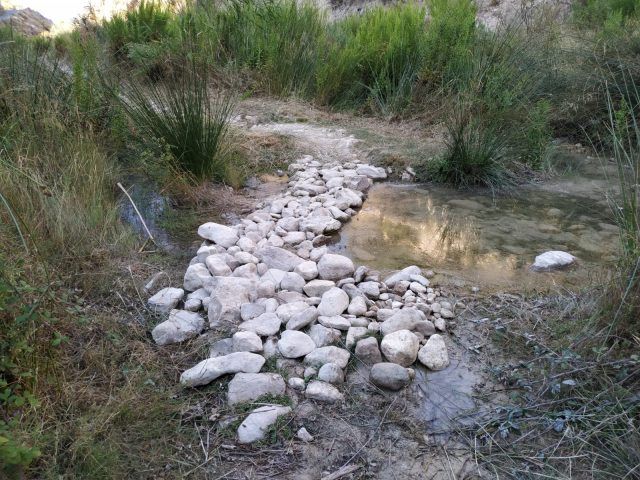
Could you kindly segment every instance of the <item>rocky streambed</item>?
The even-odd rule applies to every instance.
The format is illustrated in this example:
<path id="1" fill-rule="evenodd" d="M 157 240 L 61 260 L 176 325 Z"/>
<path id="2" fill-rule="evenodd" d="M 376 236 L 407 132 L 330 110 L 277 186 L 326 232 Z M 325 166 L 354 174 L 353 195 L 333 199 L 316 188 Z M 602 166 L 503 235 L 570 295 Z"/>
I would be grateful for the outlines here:
<path id="1" fill-rule="evenodd" d="M 414 380 L 416 363 L 436 372 L 450 365 L 446 337 L 447 321 L 454 318 L 456 305 L 429 281 L 433 274 L 414 265 L 386 276 L 363 265 L 356 266 L 350 258 L 330 252 L 325 244 L 361 207 L 374 181 L 387 178 L 386 170 L 362 162 L 353 154 L 344 159 L 304 157 L 289 167 L 290 178 L 286 192 L 258 206 L 257 210 L 233 226 L 205 222 L 197 231 L 203 242 L 186 270 L 182 287 L 166 287 L 149 298 L 149 307 L 168 318 L 153 329 L 152 336 L 159 345 L 182 342 L 200 335 L 207 330 L 232 333 L 212 343 L 208 358 L 181 373 L 180 382 L 186 387 L 195 387 L 218 381 L 225 375 L 234 375 L 227 389 L 228 404 L 253 401 L 265 395 L 292 397 L 333 404 L 343 402 L 349 387 L 345 382 L 345 371 L 352 361 L 368 370 L 368 381 L 377 388 L 394 391 L 404 388 Z M 239 426 L 237 434 L 239 443 L 250 443 L 263 438 L 269 426 L 292 410 L 289 405 L 274 403 L 263 405 L 249 413 Z M 287 381 L 278 373 L 264 371 L 267 360 L 275 357 L 278 368 L 289 372 Z"/>

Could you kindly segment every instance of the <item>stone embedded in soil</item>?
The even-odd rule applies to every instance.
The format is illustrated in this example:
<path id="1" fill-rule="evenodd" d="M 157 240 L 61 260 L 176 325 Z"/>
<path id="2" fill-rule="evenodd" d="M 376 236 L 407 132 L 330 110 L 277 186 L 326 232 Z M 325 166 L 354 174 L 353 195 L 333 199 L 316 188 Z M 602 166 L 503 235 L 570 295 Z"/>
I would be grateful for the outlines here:
<path id="1" fill-rule="evenodd" d="M 551 271 L 566 268 L 575 262 L 576 258 L 572 255 L 563 251 L 548 251 L 536 256 L 534 263 L 530 267 L 532 271 L 540 272 Z"/>
<path id="2" fill-rule="evenodd" d="M 318 375 L 318 379 L 325 382 L 333 384 L 340 384 L 344 383 L 344 372 L 337 364 L 333 363 L 326 363 L 319 368 Z"/>
<path id="3" fill-rule="evenodd" d="M 357 341 L 355 351 L 355 356 L 364 363 L 371 365 L 382 362 L 382 356 L 379 348 L 377 339 L 374 337 L 366 337 L 368 338 L 363 338 Z"/>
<path id="4" fill-rule="evenodd" d="M 227 401 L 231 406 L 238 403 L 254 401 L 263 395 L 284 395 L 286 388 L 285 383 L 281 375 L 273 373 L 237 373 L 228 385 Z"/>
<path id="5" fill-rule="evenodd" d="M 306 334 L 302 332 L 293 330 L 286 330 L 281 334 L 281 338 L 278 342 L 278 349 L 284 358 L 298 358 L 306 355 L 313 351 L 316 347 L 315 342 Z"/>
<path id="6" fill-rule="evenodd" d="M 319 347 L 314 350 L 305 356 L 304 360 L 305 364 L 315 367 L 320 367 L 327 363 L 335 363 L 341 368 L 345 369 L 350 358 L 350 354 L 347 350 L 334 346 L 326 346 L 324 347 Z"/>
<path id="7" fill-rule="evenodd" d="M 411 380 L 409 369 L 395 363 L 387 362 L 381 362 L 373 365 L 370 372 L 370 379 L 373 384 L 381 388 L 385 388 L 391 390 L 399 390 L 410 384 Z"/>
<path id="8" fill-rule="evenodd" d="M 442 335 L 438 334 L 434 334 L 429 338 L 424 346 L 419 350 L 418 357 L 419 361 L 425 366 L 431 370 L 444 370 L 449 364 L 449 360 L 447 348 Z"/>
<path id="9" fill-rule="evenodd" d="M 322 295 L 320 303 L 318 307 L 318 314 L 321 316 L 326 316 L 330 317 L 342 314 L 349 307 L 349 296 L 341 288 L 333 287 Z"/>
<path id="10" fill-rule="evenodd" d="M 247 352 L 235 352 L 227 355 L 204 360 L 181 374 L 180 383 L 185 386 L 191 387 L 207 384 L 223 375 L 233 373 L 258 373 L 265 362 L 265 358 L 258 354 Z"/>
<path id="11" fill-rule="evenodd" d="M 309 399 L 327 403 L 335 403 L 344 400 L 344 396 L 337 388 L 330 384 L 322 381 L 311 381 L 308 385 L 305 391 L 305 396 Z"/>
<path id="12" fill-rule="evenodd" d="M 233 351 L 238 352 L 251 352 L 255 353 L 260 352 L 264 349 L 260 338 L 255 332 L 249 331 L 240 331 L 233 334 L 232 338 L 233 346 Z"/>
<path id="13" fill-rule="evenodd" d="M 175 308 L 177 304 L 181 301 L 185 293 L 183 289 L 179 288 L 168 287 L 162 289 L 148 299 L 148 304 L 153 312 L 165 314 L 168 313 Z"/>
<path id="14" fill-rule="evenodd" d="M 269 427 L 274 424 L 280 416 L 286 415 L 291 412 L 291 408 L 287 406 L 273 405 L 266 405 L 253 410 L 241 424 L 238 428 L 237 432 L 238 436 L 238 442 L 243 444 L 250 443 L 263 439 Z"/>
<path id="15" fill-rule="evenodd" d="M 384 336 L 381 342 L 381 348 L 382 352 L 388 361 L 406 367 L 412 364 L 416 359 L 420 345 L 418 337 L 409 330 L 399 330 Z"/>
<path id="16" fill-rule="evenodd" d="M 312 442 L 315 438 L 307 431 L 305 427 L 302 427 L 297 431 L 296 436 L 297 438 L 305 442 L 306 443 Z"/>
<path id="17" fill-rule="evenodd" d="M 159 345 L 164 345 L 181 342 L 194 337 L 201 333 L 204 328 L 205 323 L 203 318 L 199 314 L 188 311 L 175 309 L 170 312 L 168 320 L 157 325 L 152 332 L 152 336 L 155 342 Z"/>
<path id="18" fill-rule="evenodd" d="M 262 262 L 266 264 L 268 268 L 278 269 L 287 272 L 293 271 L 295 267 L 305 261 L 293 253 L 282 248 L 270 246 L 266 246 L 259 249 L 255 252 L 255 256 L 259 258 Z"/>
<path id="19" fill-rule="evenodd" d="M 318 266 L 319 278 L 327 280 L 339 280 L 351 276 L 355 270 L 353 263 L 349 258 L 341 255 L 327 253 L 318 261 Z"/>
<path id="20" fill-rule="evenodd" d="M 244 322 L 237 326 L 240 331 L 250 331 L 255 333 L 260 336 L 269 336 L 277 334 L 279 331 L 282 323 L 280 318 L 274 313 L 265 313 L 255 318 Z"/>
<path id="21" fill-rule="evenodd" d="M 211 241 L 223 247 L 228 248 L 236 244 L 239 239 L 237 233 L 233 228 L 223 225 L 211 222 L 209 222 L 202 225 L 198 228 L 198 235 L 203 238 Z"/>

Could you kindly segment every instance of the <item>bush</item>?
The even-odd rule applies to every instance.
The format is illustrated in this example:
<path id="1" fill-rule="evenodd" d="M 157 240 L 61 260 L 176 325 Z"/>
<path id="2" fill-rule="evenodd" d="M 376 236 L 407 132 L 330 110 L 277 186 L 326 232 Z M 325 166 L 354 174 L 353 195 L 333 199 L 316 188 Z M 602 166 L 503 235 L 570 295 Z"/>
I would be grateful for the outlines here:
<path id="1" fill-rule="evenodd" d="M 413 3 L 388 7 L 376 7 L 359 16 L 355 15 L 349 16 L 332 26 L 327 37 L 328 44 L 317 74 L 316 97 L 320 102 L 341 107 L 355 107 L 365 104 L 385 114 L 400 111 L 409 103 L 415 82 L 422 66 L 425 37 L 425 10 Z"/>
<path id="2" fill-rule="evenodd" d="M 227 169 L 224 142 L 233 105 L 230 95 L 224 95 L 214 98 L 209 88 L 206 74 L 202 75 L 196 71 L 196 65 L 192 62 L 190 68 L 177 78 L 163 84 L 154 83 L 148 86 L 135 80 L 128 82 L 122 95 L 118 97 L 121 103 L 144 142 L 162 141 L 168 148 L 183 171 L 190 173 L 199 178 L 210 178 L 220 181 L 225 181 Z"/>

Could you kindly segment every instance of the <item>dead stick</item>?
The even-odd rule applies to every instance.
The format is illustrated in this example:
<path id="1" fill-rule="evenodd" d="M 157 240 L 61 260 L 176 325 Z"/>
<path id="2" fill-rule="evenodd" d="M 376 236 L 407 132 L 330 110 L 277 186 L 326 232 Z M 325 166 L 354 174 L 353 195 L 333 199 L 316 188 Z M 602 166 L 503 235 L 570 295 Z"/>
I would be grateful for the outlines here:
<path id="1" fill-rule="evenodd" d="M 150 240 L 155 244 L 156 244 L 155 240 L 152 235 L 147 226 L 143 218 L 128 192 L 119 181 L 117 185 L 124 193 L 130 202 L 138 216 L 145 230 L 148 235 Z"/>
<path id="2" fill-rule="evenodd" d="M 322 477 L 322 480 L 336 480 L 341 477 L 350 474 L 361 467 L 358 465 L 350 465 L 342 467 L 336 471 L 326 476 Z"/>

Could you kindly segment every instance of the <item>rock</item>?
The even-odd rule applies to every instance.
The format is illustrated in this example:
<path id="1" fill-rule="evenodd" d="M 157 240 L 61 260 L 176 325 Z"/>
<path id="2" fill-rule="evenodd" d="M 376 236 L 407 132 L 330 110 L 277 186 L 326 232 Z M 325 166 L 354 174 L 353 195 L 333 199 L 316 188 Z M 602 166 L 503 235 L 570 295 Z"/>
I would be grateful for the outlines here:
<path id="1" fill-rule="evenodd" d="M 257 317 L 265 313 L 265 306 L 260 304 L 254 303 L 246 303 L 241 305 L 240 312 L 241 319 L 244 321 L 247 321 Z"/>
<path id="2" fill-rule="evenodd" d="M 261 282 L 267 281 L 273 283 L 275 289 L 279 289 L 282 280 L 287 272 L 277 269 L 268 269 L 265 273 L 261 278 Z"/>
<path id="3" fill-rule="evenodd" d="M 294 232 L 289 232 L 283 237 L 282 237 L 285 244 L 288 245 L 296 245 L 306 240 L 306 234 L 303 232 L 296 231 Z"/>
<path id="4" fill-rule="evenodd" d="M 380 291 L 378 282 L 368 281 L 363 282 L 359 283 L 358 288 L 361 292 L 369 298 L 374 300 L 379 298 L 380 294 Z"/>
<path id="5" fill-rule="evenodd" d="M 10 29 L 14 32 L 27 36 L 37 36 L 45 32 L 49 32 L 54 26 L 53 22 L 37 11 L 30 8 L 10 8 L 4 9 L 0 5 L 0 27 L 6 29 Z"/>
<path id="6" fill-rule="evenodd" d="M 306 232 L 311 232 L 316 235 L 338 231 L 342 225 L 340 221 L 335 219 L 329 212 L 327 215 L 315 216 L 310 216 L 301 221 L 301 229 Z"/>
<path id="7" fill-rule="evenodd" d="M 303 291 L 310 297 L 320 297 L 327 291 L 335 286 L 335 282 L 328 280 L 321 280 L 318 279 L 309 281 L 303 288 Z"/>
<path id="8" fill-rule="evenodd" d="M 275 296 L 276 286 L 272 281 L 264 280 L 258 283 L 257 288 L 257 296 L 261 298 L 269 298 Z"/>
<path id="9" fill-rule="evenodd" d="M 331 403 L 335 403 L 344 400 L 344 397 L 338 389 L 331 384 L 320 381 L 311 381 L 307 387 L 305 393 L 306 398 L 322 402 Z"/>
<path id="10" fill-rule="evenodd" d="M 266 405 L 253 410 L 241 424 L 238 428 L 238 442 L 242 444 L 251 443 L 263 439 L 269 427 L 274 424 L 280 416 L 286 415 L 291 412 L 291 408 L 287 406 L 271 405 Z"/>
<path id="11" fill-rule="evenodd" d="M 253 332 L 260 336 L 269 336 L 277 334 L 279 332 L 281 325 L 281 319 L 274 313 L 265 313 L 255 318 L 247 321 L 246 321 L 237 326 L 240 331 L 246 331 Z"/>
<path id="12" fill-rule="evenodd" d="M 352 261 L 347 257 L 340 255 L 327 253 L 321 257 L 318 263 L 319 278 L 327 280 L 339 280 L 343 278 L 349 277 L 353 274 L 355 269 Z"/>
<path id="13" fill-rule="evenodd" d="M 563 251 L 548 251 L 535 257 L 534 263 L 530 267 L 532 271 L 541 272 L 551 271 L 566 268 L 575 262 L 576 258 L 572 255 Z"/>
<path id="14" fill-rule="evenodd" d="M 368 336 L 369 334 L 367 327 L 355 327 L 353 326 L 348 329 L 345 343 L 348 350 L 349 349 L 354 348 L 358 340 Z"/>
<path id="15" fill-rule="evenodd" d="M 449 365 L 449 360 L 447 348 L 443 338 L 440 334 L 434 334 L 429 338 L 424 346 L 419 350 L 418 357 L 419 361 L 425 366 L 431 370 L 441 370 L 445 368 Z"/>
<path id="16" fill-rule="evenodd" d="M 296 266 L 305 261 L 293 253 L 278 247 L 271 246 L 267 246 L 259 249 L 255 252 L 255 256 L 262 262 L 266 264 L 268 268 L 278 269 L 287 272 L 293 271 Z"/>
<path id="17" fill-rule="evenodd" d="M 236 244 L 239 238 L 236 232 L 233 228 L 223 225 L 218 224 L 211 222 L 209 222 L 202 225 L 198 228 L 198 235 L 202 237 L 226 248 L 228 248 Z"/>
<path id="18" fill-rule="evenodd" d="M 233 343 L 232 338 L 225 338 L 216 341 L 210 345 L 209 352 L 209 358 L 212 358 L 224 356 L 233 353 Z"/>
<path id="19" fill-rule="evenodd" d="M 342 314 L 349 306 L 349 297 L 341 288 L 333 287 L 322 295 L 320 303 L 317 310 L 320 316 L 328 316 L 328 317 Z"/>
<path id="20" fill-rule="evenodd" d="M 344 383 L 344 371 L 337 365 L 333 363 L 326 363 L 319 368 L 318 375 L 318 379 L 325 382 L 333 384 L 339 384 Z"/>
<path id="21" fill-rule="evenodd" d="M 265 359 L 268 359 L 278 355 L 277 343 L 278 339 L 274 336 L 270 336 L 264 341 L 263 346 L 263 350 L 262 354 Z"/>
<path id="22" fill-rule="evenodd" d="M 185 300 L 183 309 L 191 312 L 195 312 L 199 310 L 202 306 L 202 300 L 196 298 L 193 298 Z"/>
<path id="23" fill-rule="evenodd" d="M 302 427 L 297 431 L 296 436 L 297 438 L 306 443 L 312 442 L 315 438 L 305 429 L 307 428 Z"/>
<path id="24" fill-rule="evenodd" d="M 323 316 L 318 316 L 318 322 L 322 325 L 328 328 L 331 328 L 346 331 L 351 327 L 351 322 L 347 319 L 341 316 L 329 316 L 331 317 Z"/>
<path id="25" fill-rule="evenodd" d="M 276 313 L 283 323 L 287 323 L 293 316 L 309 308 L 309 304 L 303 301 L 294 301 L 292 302 L 281 305 L 276 309 Z"/>
<path id="26" fill-rule="evenodd" d="M 399 330 L 385 336 L 382 340 L 381 345 L 382 352 L 388 361 L 406 367 L 412 364 L 416 359 L 420 347 L 418 337 L 409 330 Z"/>
<path id="27" fill-rule="evenodd" d="M 300 391 L 304 391 L 306 387 L 306 383 L 305 382 L 302 378 L 296 377 L 290 377 L 288 381 L 288 383 L 289 387 L 295 390 Z"/>
<path id="28" fill-rule="evenodd" d="M 225 322 L 234 325 L 240 322 L 240 309 L 243 304 L 251 302 L 252 295 L 255 291 L 255 283 L 253 280 L 237 277 L 213 277 L 216 281 L 211 288 L 211 301 L 209 302 L 208 313 L 209 323 L 212 328 L 220 325 Z"/>
<path id="29" fill-rule="evenodd" d="M 294 272 L 301 276 L 304 280 L 308 281 L 312 280 L 318 276 L 318 272 L 317 265 L 314 261 L 308 260 L 310 261 L 305 261 L 301 263 L 294 268 Z"/>
<path id="30" fill-rule="evenodd" d="M 372 366 L 370 374 L 370 379 L 373 384 L 381 388 L 385 388 L 391 390 L 399 390 L 407 386 L 411 381 L 408 369 L 401 366 L 395 363 L 383 362 Z"/>
<path id="31" fill-rule="evenodd" d="M 442 308 L 440 312 L 441 316 L 446 319 L 451 319 L 455 317 L 454 313 L 450 310 L 445 308 Z"/>
<path id="32" fill-rule="evenodd" d="M 349 314 L 357 316 L 363 316 L 367 311 L 367 306 L 364 298 L 359 296 L 352 299 L 351 303 L 349 304 L 348 311 Z"/>
<path id="33" fill-rule="evenodd" d="M 284 395 L 286 388 L 285 383 L 281 375 L 273 373 L 237 373 L 228 385 L 227 401 L 230 406 L 238 403 L 254 401 L 263 395 Z"/>
<path id="34" fill-rule="evenodd" d="M 369 178 L 374 179 L 385 179 L 387 176 L 385 169 L 381 167 L 377 167 L 370 165 L 360 165 L 356 170 L 357 174 L 364 175 Z"/>
<path id="35" fill-rule="evenodd" d="M 425 315 L 420 311 L 414 308 L 405 308 L 395 313 L 389 318 L 384 321 L 381 326 L 381 333 L 385 336 L 393 332 L 400 330 L 414 330 L 417 323 L 425 320 Z"/>
<path id="36" fill-rule="evenodd" d="M 184 290 L 193 291 L 206 286 L 207 282 L 213 278 L 205 265 L 201 263 L 195 263 L 187 268 L 184 278 Z"/>
<path id="37" fill-rule="evenodd" d="M 410 281 L 411 275 L 421 275 L 421 271 L 419 267 L 415 266 L 409 266 L 402 270 L 393 274 L 385 279 L 384 282 L 389 288 L 394 288 L 397 282 L 404 281 Z"/>
<path id="38" fill-rule="evenodd" d="M 168 320 L 157 325 L 152 332 L 152 336 L 155 342 L 159 345 L 164 345 L 181 342 L 194 337 L 201 333 L 205 325 L 204 320 L 199 314 L 183 310 L 177 310 L 175 309 L 170 312 Z"/>
<path id="39" fill-rule="evenodd" d="M 278 342 L 278 349 L 284 358 L 298 358 L 306 355 L 313 351 L 316 347 L 315 343 L 310 336 L 302 332 L 294 330 L 286 330 L 281 334 L 281 338 Z"/>
<path id="40" fill-rule="evenodd" d="M 255 332 L 249 331 L 240 331 L 235 333 L 232 337 L 233 345 L 233 351 L 238 352 L 255 352 L 253 353 L 261 352 L 263 348 L 262 342 L 260 338 Z"/>
<path id="41" fill-rule="evenodd" d="M 148 304 L 154 313 L 160 313 L 165 314 L 173 310 L 183 297 L 185 293 L 183 289 L 170 287 L 162 289 L 148 299 Z"/>
<path id="42" fill-rule="evenodd" d="M 293 272 L 286 273 L 281 282 L 280 286 L 282 290 L 292 291 L 302 293 L 304 287 L 306 283 L 303 277 L 298 274 Z"/>
<path id="43" fill-rule="evenodd" d="M 335 363 L 342 369 L 346 368 L 351 354 L 348 351 L 338 347 L 332 346 L 326 346 L 317 348 L 305 356 L 304 362 L 308 365 L 316 367 L 320 367 L 327 363 Z"/>
<path id="44" fill-rule="evenodd" d="M 289 330 L 300 330 L 305 327 L 315 322 L 318 317 L 318 313 L 316 307 L 311 306 L 298 313 L 294 314 L 286 324 L 286 328 Z"/>
<path id="45" fill-rule="evenodd" d="M 418 333 L 422 334 L 424 337 L 428 337 L 436 333 L 436 328 L 434 325 L 434 323 L 428 320 L 424 320 L 416 323 L 413 330 Z M 436 319 L 436 323 L 439 319 Z"/>
<path id="46" fill-rule="evenodd" d="M 314 324 L 316 325 L 312 325 L 309 331 L 309 335 L 312 339 L 316 345 L 316 347 L 322 347 L 330 345 L 338 342 L 341 338 L 341 334 L 339 330 L 331 328 L 328 328 L 322 325 Z"/>
<path id="47" fill-rule="evenodd" d="M 191 387 L 207 384 L 223 375 L 231 373 L 255 373 L 259 372 L 266 360 L 260 355 L 248 352 L 235 352 L 230 354 L 204 360 L 193 367 L 183 372 L 180 378 L 180 384 Z"/>
<path id="48" fill-rule="evenodd" d="M 374 337 L 366 337 L 357 341 L 355 350 L 355 354 L 357 358 L 366 364 L 371 365 L 382 362 L 382 357 L 378 345 L 378 340 Z"/>
<path id="49" fill-rule="evenodd" d="M 433 323 L 434 327 L 435 327 L 433 332 L 429 335 L 432 335 L 436 333 L 435 331 L 436 329 L 440 331 L 446 331 L 446 321 L 442 318 L 436 318 Z"/>

